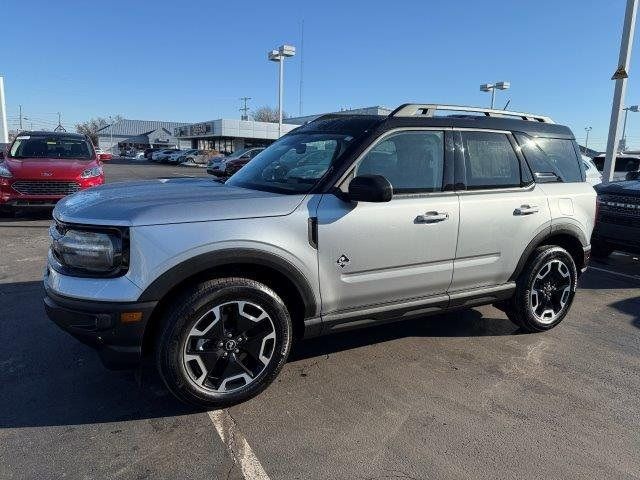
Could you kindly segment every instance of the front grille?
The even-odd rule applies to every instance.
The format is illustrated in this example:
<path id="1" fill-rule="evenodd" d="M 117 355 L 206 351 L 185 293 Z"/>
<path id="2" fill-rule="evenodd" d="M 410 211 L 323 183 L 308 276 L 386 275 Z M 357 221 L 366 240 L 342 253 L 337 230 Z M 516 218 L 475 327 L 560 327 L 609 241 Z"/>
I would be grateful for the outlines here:
<path id="1" fill-rule="evenodd" d="M 617 214 L 633 216 L 635 217 L 640 216 L 640 198 L 631 196 L 613 195 L 603 195 L 598 198 L 600 208 L 603 212 L 608 212 Z"/>
<path id="2" fill-rule="evenodd" d="M 80 186 L 77 182 L 65 181 L 42 181 L 37 180 L 33 181 L 17 181 L 12 184 L 12 188 L 19 193 L 25 195 L 59 196 L 65 196 L 76 192 L 80 190 Z"/>

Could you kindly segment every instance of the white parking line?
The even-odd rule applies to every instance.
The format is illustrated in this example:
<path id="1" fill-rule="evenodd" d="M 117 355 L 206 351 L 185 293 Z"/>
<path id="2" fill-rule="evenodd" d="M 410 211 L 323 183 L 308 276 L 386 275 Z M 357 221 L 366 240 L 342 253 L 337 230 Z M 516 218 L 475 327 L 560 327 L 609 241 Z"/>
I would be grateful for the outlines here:
<path id="1" fill-rule="evenodd" d="M 246 439 L 238 429 L 233 419 L 226 410 L 216 410 L 214 411 L 209 411 L 208 414 L 218 434 L 232 456 L 235 463 L 240 469 L 243 475 L 246 480 L 270 480 L 267 474 L 248 443 Z"/>
<path id="2" fill-rule="evenodd" d="M 594 270 L 603 272 L 615 275 L 640 281 L 640 276 L 634 275 L 630 275 L 621 273 L 606 269 L 590 266 L 589 265 L 589 270 Z"/>

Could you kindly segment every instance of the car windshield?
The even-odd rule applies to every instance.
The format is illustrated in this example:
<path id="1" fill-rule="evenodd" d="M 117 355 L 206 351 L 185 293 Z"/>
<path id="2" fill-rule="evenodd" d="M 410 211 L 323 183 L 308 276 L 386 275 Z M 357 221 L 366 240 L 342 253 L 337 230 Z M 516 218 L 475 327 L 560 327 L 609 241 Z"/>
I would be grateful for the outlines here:
<path id="1" fill-rule="evenodd" d="M 79 138 L 73 138 L 37 136 L 23 135 L 25 136 L 18 136 L 11 147 L 10 156 L 16 158 L 40 158 L 63 159 L 79 159 L 88 160 L 92 158 L 92 149 L 86 140 Z"/>
<path id="2" fill-rule="evenodd" d="M 345 148 L 352 137 L 338 134 L 301 133 L 287 135 L 261 152 L 243 168 L 226 181 L 227 185 L 279 193 L 287 193 L 292 194 L 309 192 L 325 173 L 331 164 Z"/>

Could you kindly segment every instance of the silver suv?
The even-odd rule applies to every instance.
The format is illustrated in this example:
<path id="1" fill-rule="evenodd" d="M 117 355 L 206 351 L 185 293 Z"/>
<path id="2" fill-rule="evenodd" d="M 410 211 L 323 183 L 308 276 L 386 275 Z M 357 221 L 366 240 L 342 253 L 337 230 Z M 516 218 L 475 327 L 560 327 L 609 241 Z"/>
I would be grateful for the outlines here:
<path id="1" fill-rule="evenodd" d="M 597 196 L 588 183 L 573 134 L 569 129 L 539 115 L 453 106 L 406 104 L 387 116 L 328 115 L 303 125 L 274 143 L 223 184 L 209 179 L 167 179 L 108 185 L 75 194 L 56 205 L 51 231 L 52 242 L 44 280 L 48 317 L 76 337 L 96 347 L 107 367 L 133 366 L 145 358 L 153 359 L 167 387 L 181 400 L 206 408 L 229 406 L 255 396 L 272 382 L 285 363 L 293 340 L 485 304 L 494 304 L 525 332 L 540 332 L 554 327 L 565 317 L 572 302 L 578 277 L 588 263 Z"/>

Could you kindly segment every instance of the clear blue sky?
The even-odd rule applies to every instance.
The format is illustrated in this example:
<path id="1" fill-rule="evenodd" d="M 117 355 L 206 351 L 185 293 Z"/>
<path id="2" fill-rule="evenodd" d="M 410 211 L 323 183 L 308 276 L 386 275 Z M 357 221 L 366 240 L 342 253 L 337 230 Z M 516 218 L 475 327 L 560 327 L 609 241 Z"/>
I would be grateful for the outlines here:
<path id="1" fill-rule="evenodd" d="M 545 113 L 570 126 L 582 142 L 586 125 L 593 126 L 590 143 L 601 149 L 605 147 L 613 85 L 610 78 L 616 67 L 625 0 L 516 0 L 490 3 L 475 0 L 353 1 L 292 2 L 247 0 L 238 2 L 191 1 L 29 1 L 5 0 L 1 2 L 0 45 L 0 75 L 4 75 L 11 127 L 16 123 L 19 103 L 23 105 L 24 115 L 36 119 L 36 127 L 57 121 L 54 112 L 62 112 L 65 125 L 93 117 L 119 114 L 133 119 L 190 121 L 239 116 L 240 96 L 254 97 L 249 106 L 276 105 L 277 76 L 276 65 L 265 60 L 267 50 L 285 42 L 300 46 L 300 22 L 304 19 L 304 114 L 311 114 L 347 107 L 382 105 L 393 107 L 405 101 L 441 102 L 488 106 L 489 95 L 479 91 L 479 83 L 509 79 L 512 89 L 498 94 L 496 105 L 502 106 L 511 98 L 510 109 Z M 298 115 L 299 55 L 286 63 L 285 111 Z M 628 104 L 640 103 L 640 52 L 636 41 L 627 96 Z M 631 145 L 640 148 L 640 114 L 629 114 L 628 135 Z"/>

